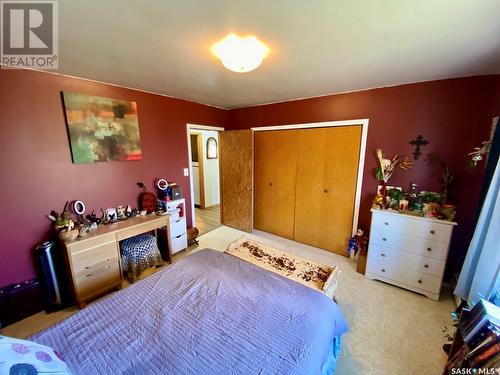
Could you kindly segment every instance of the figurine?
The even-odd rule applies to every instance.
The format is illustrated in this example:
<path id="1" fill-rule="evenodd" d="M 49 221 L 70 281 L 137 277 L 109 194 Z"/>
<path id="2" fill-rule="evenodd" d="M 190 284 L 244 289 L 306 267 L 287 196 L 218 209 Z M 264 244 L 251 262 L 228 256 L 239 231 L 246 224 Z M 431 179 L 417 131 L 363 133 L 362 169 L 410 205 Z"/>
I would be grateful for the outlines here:
<path id="1" fill-rule="evenodd" d="M 119 220 L 121 220 L 125 218 L 125 207 L 123 205 L 119 205 L 116 209 L 116 213 L 118 221 Z"/>
<path id="2" fill-rule="evenodd" d="M 385 208 L 384 196 L 380 195 L 376 195 L 372 205 L 372 208 L 383 209 Z"/>
<path id="3" fill-rule="evenodd" d="M 102 221 L 104 217 L 104 213 L 101 208 L 102 215 L 101 218 L 98 218 L 95 212 L 95 210 L 92 210 L 91 214 L 90 214 L 86 216 L 87 220 L 88 220 L 92 223 L 96 223 L 96 225 L 99 225 Z"/>
<path id="4" fill-rule="evenodd" d="M 354 259 L 355 255 L 360 251 L 362 251 L 367 248 L 366 247 L 368 240 L 367 236 L 365 235 L 364 234 L 364 230 L 360 228 L 357 229 L 356 235 L 351 237 L 348 243 L 347 252 L 350 258 Z"/>
<path id="5" fill-rule="evenodd" d="M 80 226 L 78 238 L 79 237 L 81 238 L 87 236 L 89 231 L 90 231 L 92 225 L 86 224 Z"/>

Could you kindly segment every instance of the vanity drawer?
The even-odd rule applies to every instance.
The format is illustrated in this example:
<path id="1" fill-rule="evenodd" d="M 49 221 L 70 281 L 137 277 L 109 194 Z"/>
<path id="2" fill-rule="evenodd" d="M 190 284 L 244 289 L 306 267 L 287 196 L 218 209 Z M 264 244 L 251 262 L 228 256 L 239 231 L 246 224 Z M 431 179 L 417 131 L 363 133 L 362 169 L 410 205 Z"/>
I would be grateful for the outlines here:
<path id="1" fill-rule="evenodd" d="M 115 235 L 113 234 L 107 234 L 105 235 L 101 235 L 97 237 L 91 238 L 83 238 L 83 239 L 65 243 L 67 249 L 68 249 L 69 253 L 74 254 L 82 251 L 86 251 L 87 249 L 92 248 L 111 242 L 116 242 Z"/>
<path id="2" fill-rule="evenodd" d="M 368 255 L 371 261 L 382 263 L 390 263 L 397 266 L 408 268 L 415 271 L 435 276 L 441 278 L 445 267 L 445 263 L 444 261 L 424 256 L 416 255 L 411 253 L 395 250 L 377 245 L 370 246 Z"/>
<path id="3" fill-rule="evenodd" d="M 180 218 L 176 220 L 171 220 L 169 223 L 168 229 L 170 238 L 174 238 L 186 233 L 186 219 L 184 218 Z"/>
<path id="4" fill-rule="evenodd" d="M 81 272 L 75 276 L 75 285 L 78 298 L 76 298 L 80 301 L 99 294 L 105 290 L 121 283 L 121 273 L 119 265 L 117 261 L 108 263 L 96 265 L 87 272 Z"/>
<path id="5" fill-rule="evenodd" d="M 117 242 L 113 241 L 102 245 L 79 252 L 75 254 L 72 254 L 71 259 L 73 269 L 75 273 L 82 271 L 88 270 L 93 267 L 97 264 L 108 263 L 113 261 L 113 259 L 116 264 L 118 261 L 118 253 Z"/>
<path id="6" fill-rule="evenodd" d="M 398 266 L 385 262 L 369 262 L 368 272 L 371 274 L 416 288 L 433 293 L 439 293 L 441 288 L 441 278 L 426 274 L 421 273 L 407 268 Z"/>
<path id="7" fill-rule="evenodd" d="M 370 238 L 370 244 L 378 245 L 392 249 L 411 253 L 436 259 L 445 260 L 447 254 L 448 244 L 446 243 L 423 238 L 415 237 L 401 234 L 379 229 L 373 229 Z"/>
<path id="8" fill-rule="evenodd" d="M 399 215 L 394 213 L 390 214 L 384 213 L 375 213 L 372 218 L 372 227 L 397 233 L 429 239 L 448 243 L 450 240 L 453 226 L 445 223 L 423 220 L 419 218 L 414 218 L 408 215 Z"/>

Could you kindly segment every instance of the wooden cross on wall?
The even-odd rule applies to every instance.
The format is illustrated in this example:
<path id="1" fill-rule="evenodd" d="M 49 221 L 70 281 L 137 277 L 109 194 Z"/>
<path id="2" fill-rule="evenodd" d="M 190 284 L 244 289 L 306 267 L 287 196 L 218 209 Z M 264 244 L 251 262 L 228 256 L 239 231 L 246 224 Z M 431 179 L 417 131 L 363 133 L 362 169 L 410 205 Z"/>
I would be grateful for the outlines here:
<path id="1" fill-rule="evenodd" d="M 429 142 L 423 138 L 423 137 L 420 133 L 416 138 L 416 139 L 409 142 L 410 145 L 416 146 L 414 153 L 413 151 L 414 159 L 415 160 L 417 160 L 421 154 L 420 147 L 423 146 L 427 145 Z"/>

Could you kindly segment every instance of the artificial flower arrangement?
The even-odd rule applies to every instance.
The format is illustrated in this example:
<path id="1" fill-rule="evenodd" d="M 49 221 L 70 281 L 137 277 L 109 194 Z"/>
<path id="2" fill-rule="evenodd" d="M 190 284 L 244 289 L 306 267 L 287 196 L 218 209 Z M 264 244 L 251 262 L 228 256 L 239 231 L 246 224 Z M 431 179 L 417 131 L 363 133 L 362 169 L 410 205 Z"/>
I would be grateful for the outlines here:
<path id="1" fill-rule="evenodd" d="M 403 170 L 407 170 L 412 169 L 413 163 L 409 161 L 407 157 L 405 156 L 403 161 L 401 156 L 397 154 L 394 155 L 392 159 L 388 159 L 384 158 L 382 149 L 377 149 L 376 153 L 379 165 L 375 170 L 375 177 L 386 184 L 387 184 L 397 167 Z"/>
<path id="2" fill-rule="evenodd" d="M 442 175 L 443 193 L 427 192 L 423 191 L 417 194 L 416 189 L 417 185 L 412 183 L 408 193 L 403 193 L 401 188 L 388 187 L 387 184 L 396 169 L 408 170 L 412 168 L 413 164 L 406 156 L 404 158 L 398 154 L 394 155 L 392 159 L 385 159 L 382 149 L 377 149 L 376 154 L 379 166 L 374 169 L 375 177 L 380 181 L 380 185 L 372 207 L 384 209 L 389 208 L 394 209 L 416 215 L 432 217 L 436 217 L 453 221 L 455 216 L 455 206 L 446 203 L 448 192 L 448 187 L 453 183 L 453 177 L 447 165 L 436 155 L 428 155 L 427 162 L 429 166 L 442 167 Z"/>
<path id="3" fill-rule="evenodd" d="M 397 168 L 404 170 L 412 169 L 412 164 L 405 155 L 403 160 L 401 155 L 396 154 L 390 159 L 385 158 L 382 149 L 377 149 L 376 154 L 378 161 L 379 166 L 374 169 L 375 177 L 380 181 L 381 185 L 380 189 L 378 190 L 377 195 L 373 204 L 373 207 L 384 208 L 388 205 L 387 198 L 387 184 L 389 180 Z"/>

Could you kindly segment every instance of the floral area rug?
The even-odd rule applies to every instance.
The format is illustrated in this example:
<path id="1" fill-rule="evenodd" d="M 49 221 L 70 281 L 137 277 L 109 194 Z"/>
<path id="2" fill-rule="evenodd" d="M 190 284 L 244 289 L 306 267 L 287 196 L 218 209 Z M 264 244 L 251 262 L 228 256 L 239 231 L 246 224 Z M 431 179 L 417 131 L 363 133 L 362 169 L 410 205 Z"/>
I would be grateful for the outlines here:
<path id="1" fill-rule="evenodd" d="M 258 242 L 246 237 L 242 237 L 229 245 L 225 252 L 272 272 L 279 274 L 314 289 L 322 292 L 334 300 L 337 278 L 339 272 L 338 267 L 319 264 L 302 258 L 297 256 Z"/>

